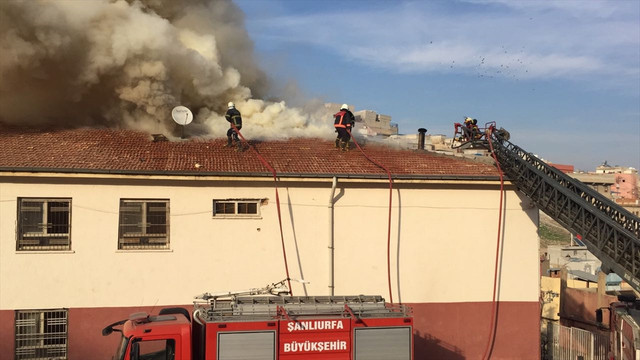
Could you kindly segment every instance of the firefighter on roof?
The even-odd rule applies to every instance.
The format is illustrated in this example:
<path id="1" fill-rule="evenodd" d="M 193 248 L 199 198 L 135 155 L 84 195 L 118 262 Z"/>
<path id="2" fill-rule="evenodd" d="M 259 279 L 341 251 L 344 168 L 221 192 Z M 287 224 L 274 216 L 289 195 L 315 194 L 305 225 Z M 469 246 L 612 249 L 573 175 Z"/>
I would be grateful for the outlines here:
<path id="1" fill-rule="evenodd" d="M 241 113 L 235 108 L 235 104 L 232 102 L 228 102 L 228 109 L 225 115 L 226 120 L 230 123 L 230 128 L 227 132 L 227 137 L 228 143 L 224 146 L 228 147 L 232 147 L 232 137 L 236 142 L 238 151 L 242 151 L 242 145 L 238 137 L 237 131 L 235 130 L 233 126 L 239 131 L 242 127 L 242 120 Z"/>
<path id="2" fill-rule="evenodd" d="M 338 134 L 338 135 L 335 141 L 335 147 L 339 148 L 343 151 L 349 150 L 349 146 L 350 134 L 349 134 L 352 130 L 355 122 L 355 118 L 352 112 L 348 108 L 348 104 L 343 104 L 341 107 L 339 112 L 333 115 L 334 117 L 334 126 Z"/>

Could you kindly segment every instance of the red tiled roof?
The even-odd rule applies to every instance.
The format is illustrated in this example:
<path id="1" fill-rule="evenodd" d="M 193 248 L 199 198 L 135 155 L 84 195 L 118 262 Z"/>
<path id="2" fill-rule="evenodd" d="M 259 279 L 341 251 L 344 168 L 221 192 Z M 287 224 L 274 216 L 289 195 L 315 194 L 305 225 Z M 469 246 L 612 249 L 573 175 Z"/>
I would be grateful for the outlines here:
<path id="1" fill-rule="evenodd" d="M 72 172 L 156 173 L 181 174 L 187 173 L 240 175 L 245 174 L 272 175 L 252 150 L 237 152 L 224 146 L 226 139 L 208 139 L 196 138 L 185 140 L 153 142 L 150 134 L 129 130 L 99 129 L 80 129 L 47 131 L 0 129 L 0 170 L 8 171 L 29 170 Z M 315 139 L 297 138 L 284 141 L 251 141 L 257 150 L 273 167 L 279 175 L 292 174 L 318 175 L 345 174 L 353 176 L 386 176 L 385 172 L 365 158 L 357 149 L 346 152 L 336 150 L 332 141 Z M 382 145 L 369 144 L 363 147 L 370 157 L 385 165 L 395 177 L 495 177 L 499 174 L 494 166 L 459 158 L 421 151 L 393 149 Z"/>

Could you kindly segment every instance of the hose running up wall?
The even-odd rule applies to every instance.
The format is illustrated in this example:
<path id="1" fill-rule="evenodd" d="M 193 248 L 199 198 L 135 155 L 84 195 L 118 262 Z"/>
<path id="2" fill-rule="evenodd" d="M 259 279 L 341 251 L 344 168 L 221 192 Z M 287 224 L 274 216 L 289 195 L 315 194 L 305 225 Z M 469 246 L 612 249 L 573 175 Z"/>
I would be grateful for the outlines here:
<path id="1" fill-rule="evenodd" d="M 382 164 L 368 156 L 364 151 L 359 145 L 356 140 L 351 134 L 351 133 L 347 128 L 347 131 L 356 146 L 365 157 L 371 162 L 382 169 L 387 173 L 389 181 L 389 198 L 388 221 L 387 244 L 387 267 L 389 298 L 390 303 L 393 303 L 392 287 L 391 282 L 390 255 L 390 248 L 391 226 L 392 197 L 393 185 L 392 177 L 390 171 Z"/>
<path id="2" fill-rule="evenodd" d="M 500 182 L 500 189 L 499 212 L 497 237 L 496 252 L 494 272 L 491 318 L 489 336 L 483 357 L 483 359 L 489 359 L 493 350 L 493 347 L 495 339 L 495 335 L 497 315 L 497 302 L 496 297 L 497 281 L 497 277 L 499 265 L 499 258 L 501 238 L 501 232 L 503 213 L 504 178 L 503 177 L 503 173 L 494 151 L 491 139 L 491 129 L 487 129 L 487 137 L 491 152 L 499 172 Z"/>

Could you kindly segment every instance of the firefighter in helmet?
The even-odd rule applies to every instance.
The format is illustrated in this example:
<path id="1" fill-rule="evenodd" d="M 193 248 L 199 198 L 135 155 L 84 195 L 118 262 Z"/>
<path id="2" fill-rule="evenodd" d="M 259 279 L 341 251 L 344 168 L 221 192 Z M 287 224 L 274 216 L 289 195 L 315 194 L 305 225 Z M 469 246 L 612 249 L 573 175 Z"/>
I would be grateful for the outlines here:
<path id="1" fill-rule="evenodd" d="M 472 141 L 480 138 L 481 136 L 479 129 L 477 125 L 477 120 L 469 117 L 465 117 L 464 124 L 462 128 L 462 130 L 466 139 L 466 141 Z"/>
<path id="2" fill-rule="evenodd" d="M 230 123 L 230 127 L 227 133 L 227 137 L 228 143 L 224 146 L 228 147 L 232 147 L 232 137 L 236 141 L 237 147 L 237 151 L 242 151 L 242 145 L 238 137 L 238 134 L 236 130 L 240 130 L 242 127 L 242 120 L 241 113 L 235 108 L 235 104 L 232 102 L 228 102 L 228 109 L 225 115 L 226 120 Z"/>
<path id="3" fill-rule="evenodd" d="M 352 112 L 348 108 L 348 104 L 343 104 L 340 109 L 340 111 L 333 115 L 334 117 L 334 126 L 338 134 L 335 143 L 335 147 L 339 148 L 343 151 L 348 151 L 349 149 L 350 133 L 352 130 L 355 123 L 355 118 Z"/>

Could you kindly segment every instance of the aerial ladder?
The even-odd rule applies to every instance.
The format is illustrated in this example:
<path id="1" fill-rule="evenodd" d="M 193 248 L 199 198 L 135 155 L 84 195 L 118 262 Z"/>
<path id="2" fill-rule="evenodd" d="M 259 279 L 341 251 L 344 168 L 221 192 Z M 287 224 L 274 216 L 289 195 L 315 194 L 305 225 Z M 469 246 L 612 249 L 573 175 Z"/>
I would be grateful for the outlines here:
<path id="1" fill-rule="evenodd" d="M 495 126 L 488 126 L 485 139 L 491 146 L 505 175 L 515 184 L 518 189 L 532 200 L 538 208 L 574 234 L 580 234 L 587 249 L 601 261 L 603 271 L 616 273 L 635 290 L 640 292 L 640 219 L 622 207 L 578 180 L 571 177 L 548 165 L 537 157 L 508 141 L 508 133 L 502 129 L 496 131 Z"/>

